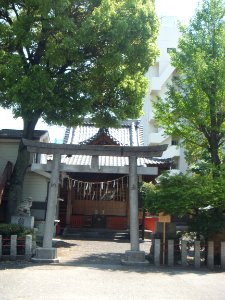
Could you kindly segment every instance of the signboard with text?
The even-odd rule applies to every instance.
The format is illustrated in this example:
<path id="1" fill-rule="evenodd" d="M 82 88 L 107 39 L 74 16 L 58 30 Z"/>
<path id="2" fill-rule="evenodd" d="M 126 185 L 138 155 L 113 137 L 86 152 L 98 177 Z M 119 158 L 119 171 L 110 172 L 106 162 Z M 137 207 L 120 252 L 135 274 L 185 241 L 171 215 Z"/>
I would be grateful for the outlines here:
<path id="1" fill-rule="evenodd" d="M 163 213 L 159 213 L 159 222 L 168 223 L 172 222 L 171 221 L 171 215 L 167 215 Z"/>

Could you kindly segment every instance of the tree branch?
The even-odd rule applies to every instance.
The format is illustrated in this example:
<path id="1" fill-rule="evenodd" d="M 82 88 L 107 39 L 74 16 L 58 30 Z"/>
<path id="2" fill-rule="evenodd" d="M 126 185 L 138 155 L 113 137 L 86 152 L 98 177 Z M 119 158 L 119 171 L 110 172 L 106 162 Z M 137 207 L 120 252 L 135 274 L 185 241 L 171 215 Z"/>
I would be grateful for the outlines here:
<path id="1" fill-rule="evenodd" d="M 11 26 L 13 23 L 12 19 L 10 17 L 8 12 L 2 9 L 2 11 L 0 8 L 0 19 L 3 19 L 4 20 Z"/>
<path id="2" fill-rule="evenodd" d="M 208 141 L 210 139 L 210 135 L 206 127 L 206 126 L 200 124 L 196 127 L 198 127 L 199 131 L 203 133 L 207 139 Z"/>
<path id="3" fill-rule="evenodd" d="M 29 68 L 29 64 L 28 63 L 25 55 L 21 46 L 17 45 L 16 50 L 17 48 L 18 53 L 20 56 L 23 62 L 24 68 L 27 69 Z"/>
<path id="4" fill-rule="evenodd" d="M 17 21 L 19 19 L 19 15 L 17 11 L 14 3 L 12 3 L 12 8 L 17 18 Z"/>
<path id="5" fill-rule="evenodd" d="M 41 32 L 41 36 L 37 46 L 37 48 L 34 54 L 33 55 L 33 64 L 39 64 L 42 57 L 46 48 L 47 38 L 50 34 L 50 31 L 48 31 L 45 29 L 42 21 L 44 21 L 44 17 L 43 19 L 41 15 L 41 18 L 38 20 L 41 21 L 42 27 Z"/>
<path id="6" fill-rule="evenodd" d="M 59 75 L 64 73 L 70 65 L 70 63 L 68 62 L 62 66 L 58 71 L 57 74 Z"/>
<path id="7" fill-rule="evenodd" d="M 44 39 L 42 40 L 40 40 L 37 47 L 36 51 L 33 57 L 33 64 L 39 64 L 42 56 L 43 56 L 45 49 L 46 44 L 46 40 Z"/>

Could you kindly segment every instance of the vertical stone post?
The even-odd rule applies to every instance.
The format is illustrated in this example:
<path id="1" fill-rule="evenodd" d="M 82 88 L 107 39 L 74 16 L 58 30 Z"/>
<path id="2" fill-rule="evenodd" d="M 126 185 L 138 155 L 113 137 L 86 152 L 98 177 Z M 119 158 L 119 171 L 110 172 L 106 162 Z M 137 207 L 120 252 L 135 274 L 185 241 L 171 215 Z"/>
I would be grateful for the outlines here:
<path id="1" fill-rule="evenodd" d="M 2 235 L 0 235 L 0 259 L 2 255 Z"/>
<path id="2" fill-rule="evenodd" d="M 185 266 L 183 267 L 187 266 L 187 241 L 183 240 L 181 242 L 181 262 L 182 266 Z"/>
<path id="3" fill-rule="evenodd" d="M 207 260 L 207 264 L 208 268 L 212 269 L 214 266 L 214 243 L 213 241 L 209 241 L 208 243 L 208 247 Z"/>
<path id="4" fill-rule="evenodd" d="M 168 266 L 173 266 L 174 264 L 174 240 L 168 240 Z"/>
<path id="5" fill-rule="evenodd" d="M 194 246 L 194 260 L 195 268 L 200 268 L 200 241 L 195 241 Z"/>
<path id="6" fill-rule="evenodd" d="M 52 240 L 54 233 L 54 223 L 56 210 L 58 193 L 59 173 L 59 168 L 61 156 L 58 154 L 54 154 L 53 159 L 52 170 L 50 182 L 50 187 L 47 206 L 46 219 L 44 232 L 43 247 L 44 248 L 51 248 L 52 246 Z"/>
<path id="7" fill-rule="evenodd" d="M 130 222 L 130 236 L 131 250 L 125 252 L 125 259 L 122 259 L 122 263 L 125 264 L 145 264 L 149 262 L 145 260 L 145 252 L 139 250 L 139 231 L 138 208 L 138 188 L 137 165 L 137 160 L 136 156 L 133 156 L 129 157 L 129 200 Z"/>
<path id="8" fill-rule="evenodd" d="M 129 159 L 129 196 L 130 216 L 130 233 L 131 251 L 139 251 L 139 230 L 138 209 L 138 187 L 137 166 L 137 158 L 133 156 L 132 155 Z"/>
<path id="9" fill-rule="evenodd" d="M 221 268 L 225 270 L 225 242 L 221 242 Z"/>
<path id="10" fill-rule="evenodd" d="M 16 258 L 17 252 L 17 235 L 11 235 L 11 239 L 10 250 L 10 256 L 14 258 L 15 256 Z"/>
<path id="11" fill-rule="evenodd" d="M 59 172 L 59 171 L 61 156 L 60 154 L 54 154 L 53 159 L 52 170 L 50 182 L 50 186 L 47 206 L 46 219 L 45 224 L 43 244 L 43 248 L 37 248 L 36 251 L 36 256 L 32 258 L 33 263 L 34 262 L 59 262 L 59 259 L 57 257 L 57 249 L 53 248 L 52 247 L 52 241 L 54 233 L 54 224 L 57 204 L 58 194 Z"/>
<path id="12" fill-rule="evenodd" d="M 154 262 L 155 266 L 160 266 L 160 253 L 161 255 L 160 250 L 160 241 L 161 243 L 160 239 L 155 239 L 154 242 Z"/>
<path id="13" fill-rule="evenodd" d="M 25 256 L 28 258 L 30 258 L 32 254 L 32 235 L 26 235 L 25 242 Z"/>

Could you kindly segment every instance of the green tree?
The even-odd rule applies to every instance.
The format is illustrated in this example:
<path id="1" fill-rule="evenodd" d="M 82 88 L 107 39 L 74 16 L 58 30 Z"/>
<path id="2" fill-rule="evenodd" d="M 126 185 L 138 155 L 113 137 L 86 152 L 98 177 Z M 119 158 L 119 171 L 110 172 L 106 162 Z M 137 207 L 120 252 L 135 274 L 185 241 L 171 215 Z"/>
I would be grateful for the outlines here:
<path id="1" fill-rule="evenodd" d="M 190 230 L 198 233 L 198 235 L 203 234 L 207 238 L 210 234 L 219 232 L 225 228 L 225 217 L 224 212 L 225 208 L 224 193 L 225 195 L 224 175 L 214 178 L 208 175 L 176 175 L 172 176 L 166 175 L 160 175 L 160 184 L 154 185 L 151 183 L 144 183 L 142 187 L 142 197 L 146 208 L 148 208 L 151 213 L 156 214 L 163 212 L 167 214 L 178 216 L 178 217 L 189 216 L 189 222 Z"/>
<path id="2" fill-rule="evenodd" d="M 172 64 L 176 69 L 176 74 L 171 85 L 169 87 L 166 99 L 159 99 L 155 106 L 156 112 L 156 118 L 160 124 L 165 128 L 166 133 L 181 139 L 188 153 L 189 161 L 195 161 L 201 158 L 205 159 L 209 158 L 215 170 L 219 170 L 221 163 L 221 149 L 225 139 L 225 65 L 224 61 L 225 45 L 225 4 L 224 0 L 203 0 L 202 6 L 196 12 L 188 27 L 181 27 L 182 35 L 178 45 L 178 49 L 175 53 L 171 53 L 172 60 Z"/>
<path id="3" fill-rule="evenodd" d="M 115 126 L 123 119 L 139 117 L 142 107 L 142 100 L 146 92 L 147 83 L 144 74 L 153 63 L 157 54 L 156 41 L 158 29 L 158 20 L 155 12 L 153 0 L 94 0 L 90 1 L 82 0 L 22 0 L 18 1 L 2 0 L 0 6 L 0 105 L 6 108 L 13 108 L 14 117 L 22 116 L 24 123 L 23 138 L 31 139 L 37 122 L 40 117 L 49 123 L 73 126 L 81 122 L 83 117 L 89 115 L 98 126 Z M 20 145 L 16 164 L 14 168 L 9 194 L 9 210 L 10 214 L 14 212 L 20 201 L 22 193 L 22 185 L 26 169 L 29 163 L 29 155 L 24 148 Z"/>

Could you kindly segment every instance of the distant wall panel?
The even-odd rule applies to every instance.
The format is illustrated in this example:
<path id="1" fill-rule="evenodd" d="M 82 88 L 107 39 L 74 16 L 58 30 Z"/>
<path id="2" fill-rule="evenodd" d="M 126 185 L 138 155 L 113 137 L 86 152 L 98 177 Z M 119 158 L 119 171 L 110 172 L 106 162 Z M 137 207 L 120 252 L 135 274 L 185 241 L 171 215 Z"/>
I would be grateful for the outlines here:
<path id="1" fill-rule="evenodd" d="M 106 201 L 86 200 L 76 200 L 72 202 L 72 208 L 73 206 L 72 213 L 75 214 L 82 214 L 87 215 L 102 214 L 109 215 L 122 216 L 126 216 L 127 212 L 126 207 L 127 207 L 127 203 L 125 202 L 113 201 Z"/>

